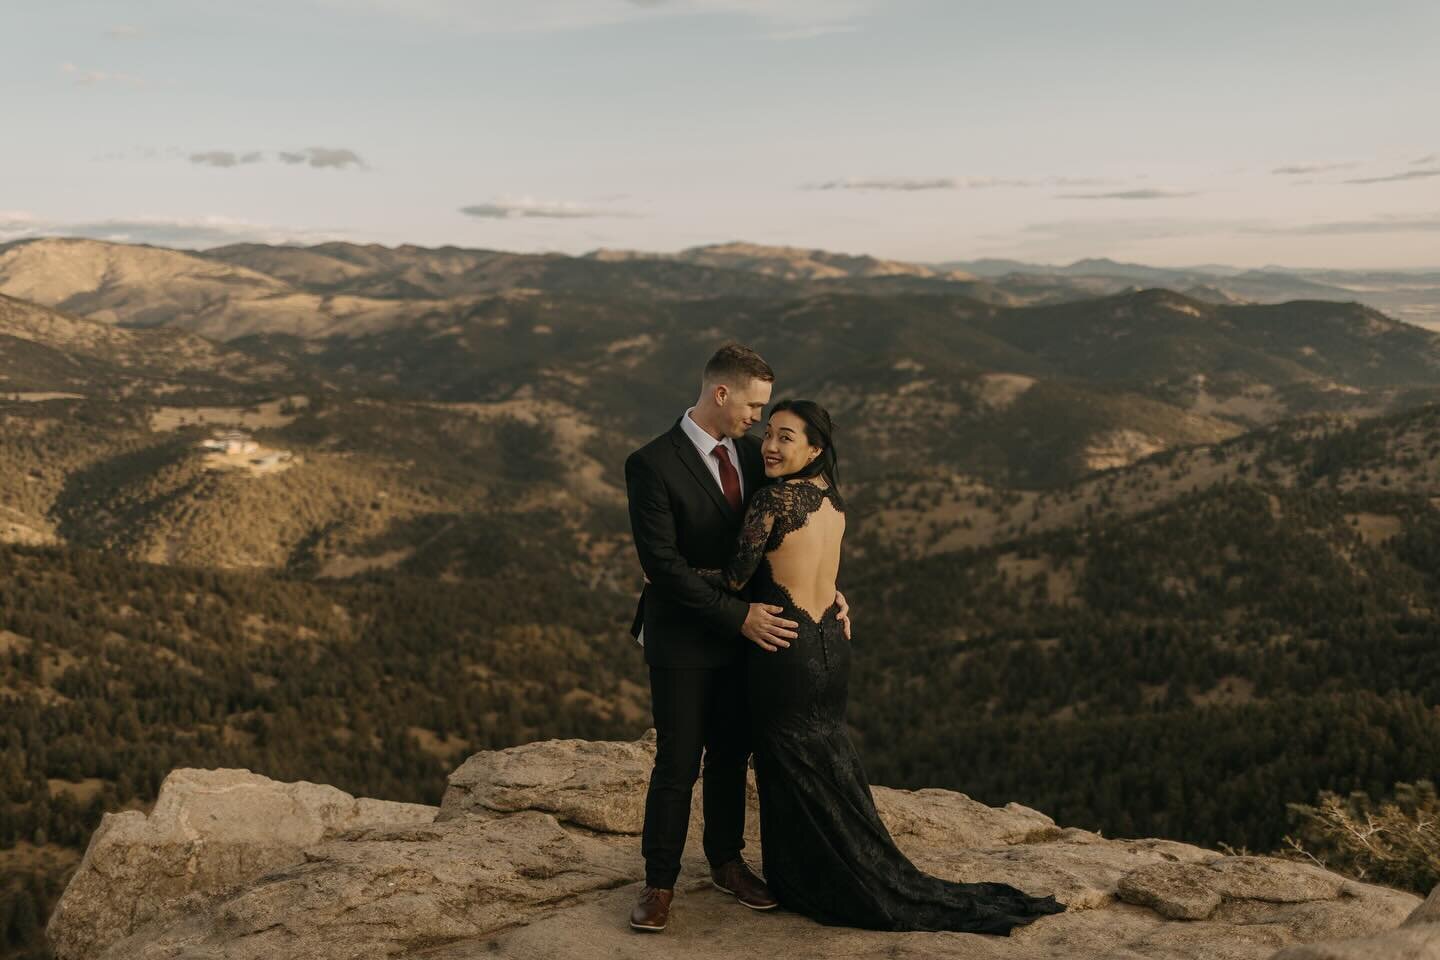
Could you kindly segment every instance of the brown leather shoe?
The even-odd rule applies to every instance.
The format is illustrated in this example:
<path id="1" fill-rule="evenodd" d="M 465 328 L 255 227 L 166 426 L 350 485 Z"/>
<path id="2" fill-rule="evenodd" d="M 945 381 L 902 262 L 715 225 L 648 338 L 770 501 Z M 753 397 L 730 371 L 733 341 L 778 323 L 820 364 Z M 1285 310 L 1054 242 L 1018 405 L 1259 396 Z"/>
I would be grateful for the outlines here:
<path id="1" fill-rule="evenodd" d="M 637 931 L 652 932 L 661 932 L 667 927 L 669 910 L 673 897 L 673 889 L 668 889 L 645 886 L 641 891 L 639 899 L 630 916 L 630 926 Z"/>
<path id="2" fill-rule="evenodd" d="M 733 895 L 744 905 L 755 910 L 769 910 L 779 905 L 764 882 L 753 874 L 743 859 L 737 858 L 719 867 L 711 869 L 712 884 L 723 892 Z"/>

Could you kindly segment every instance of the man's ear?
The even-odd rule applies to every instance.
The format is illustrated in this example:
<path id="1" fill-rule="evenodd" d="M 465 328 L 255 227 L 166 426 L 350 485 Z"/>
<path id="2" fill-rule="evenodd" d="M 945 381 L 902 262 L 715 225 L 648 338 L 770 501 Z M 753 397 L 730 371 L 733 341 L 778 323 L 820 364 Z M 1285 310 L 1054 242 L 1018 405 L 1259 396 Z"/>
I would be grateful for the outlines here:
<path id="1" fill-rule="evenodd" d="M 719 384 L 714 389 L 713 395 L 717 406 L 724 406 L 729 396 L 729 391 L 727 386 L 723 384 Z"/>

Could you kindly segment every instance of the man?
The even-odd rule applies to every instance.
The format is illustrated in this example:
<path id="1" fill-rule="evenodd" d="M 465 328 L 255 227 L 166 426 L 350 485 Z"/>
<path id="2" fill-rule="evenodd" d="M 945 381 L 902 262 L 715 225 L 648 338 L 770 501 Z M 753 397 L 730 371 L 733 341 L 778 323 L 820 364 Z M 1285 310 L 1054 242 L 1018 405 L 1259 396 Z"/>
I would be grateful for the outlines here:
<path id="1" fill-rule="evenodd" d="M 704 581 L 694 569 L 723 567 L 734 549 L 747 501 L 765 481 L 759 441 L 747 435 L 769 401 L 775 374 L 758 354 L 740 344 L 726 344 L 705 365 L 700 397 L 672 428 L 629 456 L 625 469 L 632 533 L 646 580 L 632 632 L 643 643 L 649 669 L 657 752 L 647 795 L 641 852 L 646 862 L 646 884 L 631 915 L 631 927 L 643 931 L 665 930 L 686 837 L 693 787 L 703 762 L 703 845 L 714 885 L 754 910 L 773 909 L 776 899 L 742 859 L 748 743 L 744 656 L 746 639 L 768 650 L 789 646 L 799 624 L 776 616 L 783 608 L 741 600 Z"/>

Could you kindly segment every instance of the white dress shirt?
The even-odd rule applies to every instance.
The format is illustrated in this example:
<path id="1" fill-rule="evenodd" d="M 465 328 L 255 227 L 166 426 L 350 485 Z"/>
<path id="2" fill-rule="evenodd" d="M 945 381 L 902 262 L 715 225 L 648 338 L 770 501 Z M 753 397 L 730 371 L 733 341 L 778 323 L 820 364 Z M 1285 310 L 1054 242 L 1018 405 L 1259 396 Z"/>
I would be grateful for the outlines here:
<path id="1" fill-rule="evenodd" d="M 730 461 L 736 471 L 742 503 L 745 493 L 743 473 L 741 471 L 738 450 L 734 441 L 728 437 L 718 442 L 690 417 L 695 407 L 686 410 L 681 420 L 682 428 L 694 445 L 722 494 L 724 490 L 721 478 L 719 460 L 712 453 L 717 443 L 726 448 Z"/>

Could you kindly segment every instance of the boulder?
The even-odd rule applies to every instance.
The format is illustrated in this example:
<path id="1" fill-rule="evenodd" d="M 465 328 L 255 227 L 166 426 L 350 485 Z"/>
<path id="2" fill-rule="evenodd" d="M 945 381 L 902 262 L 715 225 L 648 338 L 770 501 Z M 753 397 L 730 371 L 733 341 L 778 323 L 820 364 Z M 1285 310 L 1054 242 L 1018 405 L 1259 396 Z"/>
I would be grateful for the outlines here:
<path id="1" fill-rule="evenodd" d="M 1428 896 L 1406 919 L 1402 925 L 1407 927 L 1440 922 L 1440 885 L 1437 885 Z"/>
<path id="2" fill-rule="evenodd" d="M 1431 891 L 1428 898 L 1411 912 L 1398 929 L 1384 931 L 1369 935 L 1326 940 L 1286 948 L 1275 955 L 1274 960 L 1440 960 L 1440 899 L 1440 885 Z"/>
<path id="3" fill-rule="evenodd" d="M 1120 897 L 1130 903 L 1151 907 L 1170 919 L 1193 920 L 1208 918 L 1225 900 L 1250 900 L 1271 903 L 1300 903 L 1318 900 L 1335 900 L 1350 882 L 1337 875 L 1303 863 L 1275 858 L 1248 856 L 1211 857 L 1204 862 L 1158 864 L 1136 870 L 1122 878 L 1116 886 Z"/>
<path id="4" fill-rule="evenodd" d="M 50 917 L 46 933 L 59 960 L 90 960 L 108 945 L 149 923 L 174 921 L 185 912 L 201 909 L 205 900 L 234 892 L 266 872 L 303 861 L 302 848 L 348 829 L 382 823 L 423 823 L 435 819 L 436 807 L 354 797 L 334 787 L 307 782 L 281 783 L 244 769 L 207 770 L 180 768 L 166 776 L 149 816 L 136 810 L 105 814 L 91 838 L 85 854 Z"/>
<path id="5" fill-rule="evenodd" d="M 549 812 L 562 822 L 606 833 L 639 835 L 644 821 L 644 800 L 655 753 L 653 734 L 635 742 L 599 742 L 567 740 L 537 742 L 504 750 L 476 753 L 450 774 L 437 819 L 445 820 L 468 815 L 503 815 L 528 810 Z"/>
<path id="6" fill-rule="evenodd" d="M 1044 814 L 1013 802 L 1002 808 L 994 808 L 974 800 L 962 793 L 935 788 L 907 791 L 875 786 L 872 790 L 886 826 L 894 836 L 911 836 L 923 841 L 938 841 L 952 845 L 981 846 L 1021 842 L 1026 838 L 1059 831 L 1054 821 Z"/>
<path id="7" fill-rule="evenodd" d="M 152 960 L 205 957 L 238 960 L 410 957 L 436 945 L 482 941 L 490 934 L 534 919 L 581 895 L 632 883 L 642 871 L 632 855 L 589 834 L 565 830 L 553 816 L 528 810 L 502 820 L 467 818 L 424 824 L 370 827 L 309 847 L 303 862 L 272 871 L 207 911 L 200 911 L 178 922 L 143 929 L 99 956 L 105 960 Z"/>
<path id="8" fill-rule="evenodd" d="M 1203 877 L 1204 868 L 1191 864 L 1163 863 L 1150 865 L 1133 871 L 1120 878 L 1117 885 L 1118 896 L 1127 902 L 1152 908 L 1167 918 L 1179 920 L 1202 920 L 1211 916 L 1224 899 Z"/>

